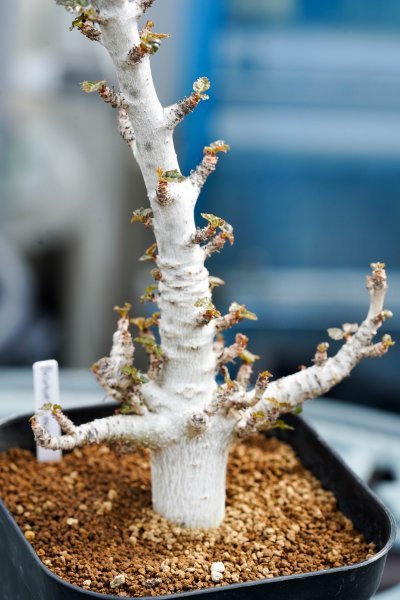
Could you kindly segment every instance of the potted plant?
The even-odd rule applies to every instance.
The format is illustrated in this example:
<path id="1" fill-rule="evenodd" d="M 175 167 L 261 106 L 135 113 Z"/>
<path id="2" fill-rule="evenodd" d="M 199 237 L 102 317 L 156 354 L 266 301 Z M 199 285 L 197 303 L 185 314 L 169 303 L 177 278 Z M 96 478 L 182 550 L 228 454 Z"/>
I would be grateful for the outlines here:
<path id="1" fill-rule="evenodd" d="M 323 394 L 348 375 L 362 358 L 383 356 L 393 343 L 389 335 L 373 343 L 377 330 L 391 314 L 383 305 L 387 285 L 384 264 L 374 262 L 367 284 L 371 299 L 368 314 L 360 326 L 349 324 L 328 330 L 329 336 L 344 343 L 336 355 L 329 357 L 326 341 L 317 346 L 313 366 L 271 383 L 268 370 L 258 374 L 254 388 L 249 390 L 255 357 L 247 348 L 247 337 L 237 333 L 234 343 L 225 347 L 222 333 L 245 319 L 257 319 L 244 305 L 232 303 L 227 314 L 222 315 L 212 303 L 213 287 L 222 283 L 205 269 L 205 261 L 227 243 L 233 243 L 233 228 L 223 218 L 203 213 L 204 227 L 195 227 L 194 208 L 202 187 L 217 166 L 220 155 L 230 148 L 220 139 L 205 146 L 200 164 L 187 177 L 181 173 L 173 145 L 174 128 L 206 98 L 210 83 L 206 77 L 196 79 L 191 95 L 166 109 L 160 105 L 151 76 L 151 58 L 167 35 L 156 33 L 150 20 L 139 30 L 138 21 L 154 0 L 59 0 L 55 1 L 73 14 L 72 26 L 92 41 L 103 45 L 114 63 L 121 91 L 117 92 L 104 81 L 82 82 L 83 92 L 96 93 L 118 112 L 119 130 L 142 170 L 151 207 L 134 211 L 132 219 L 153 230 L 156 240 L 141 258 L 150 262 L 155 283 L 145 290 L 142 300 L 156 301 L 160 310 L 150 317 L 131 318 L 129 304 L 116 308 L 119 318 L 110 354 L 96 363 L 92 369 L 105 392 L 119 404 L 115 415 L 103 408 L 74 411 L 67 417 L 58 404 L 43 407 L 52 413 L 64 432 L 52 437 L 35 416 L 30 421 L 37 444 L 47 449 L 70 451 L 91 444 L 110 444 L 125 452 L 137 446 L 150 448 L 152 504 L 155 512 L 181 530 L 208 530 L 220 527 L 225 514 L 227 456 L 233 444 L 257 432 L 278 429 L 275 438 L 290 443 L 303 461 L 337 497 L 341 508 L 376 550 L 373 556 L 366 555 L 358 564 L 343 565 L 316 572 L 255 579 L 253 583 L 233 583 L 226 589 L 224 557 L 211 563 L 207 590 L 182 592 L 179 596 L 202 595 L 235 598 L 259 597 L 284 598 L 347 598 L 357 600 L 368 599 L 377 587 L 393 534 L 391 518 L 379 502 L 307 426 L 295 416 L 305 401 Z M 56 577 L 33 555 L 26 536 L 19 531 L 6 509 L 2 507 L 0 523 L 7 545 L 2 545 L 2 559 L 7 566 L 4 598 L 27 598 L 28 590 L 31 598 L 60 598 L 103 597 L 88 584 L 80 588 Z M 22 419 L 3 424 L 0 433 L 2 451 L 12 446 L 30 447 Z M 146 374 L 135 368 L 135 345 L 144 346 L 150 363 Z M 110 582 L 110 592 L 127 597 L 125 575 L 117 572 Z M 242 362 L 235 379 L 231 378 L 228 365 L 236 359 Z M 156 596 L 159 577 L 149 578 L 149 595 Z M 218 385 L 217 374 L 222 374 L 223 382 Z"/>

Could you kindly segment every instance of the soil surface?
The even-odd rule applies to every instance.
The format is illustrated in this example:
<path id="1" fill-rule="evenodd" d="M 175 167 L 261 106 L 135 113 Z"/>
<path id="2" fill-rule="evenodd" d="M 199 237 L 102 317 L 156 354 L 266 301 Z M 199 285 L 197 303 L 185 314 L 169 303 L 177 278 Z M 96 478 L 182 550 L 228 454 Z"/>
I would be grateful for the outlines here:
<path id="1" fill-rule="evenodd" d="M 229 462 L 226 519 L 217 530 L 187 530 L 171 524 L 151 510 L 149 455 L 144 451 L 119 456 L 102 445 L 76 450 L 66 455 L 60 464 L 38 464 L 29 451 L 14 449 L 0 455 L 0 496 L 45 565 L 60 577 L 86 589 L 126 597 L 154 596 L 213 586 L 332 568 L 359 562 L 373 555 L 376 550 L 354 528 L 351 522 L 339 511 L 333 494 L 323 489 L 317 479 L 304 468 L 290 446 L 277 440 L 257 436 L 232 448 Z M 211 564 L 221 561 L 225 569 L 220 583 L 214 583 L 211 577 Z"/>

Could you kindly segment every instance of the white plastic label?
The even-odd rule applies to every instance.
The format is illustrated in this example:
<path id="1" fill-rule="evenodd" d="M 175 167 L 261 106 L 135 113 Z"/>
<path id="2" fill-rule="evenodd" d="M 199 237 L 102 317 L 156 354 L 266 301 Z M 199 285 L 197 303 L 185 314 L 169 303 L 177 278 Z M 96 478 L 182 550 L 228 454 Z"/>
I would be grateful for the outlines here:
<path id="1" fill-rule="evenodd" d="M 45 361 L 40 361 L 33 364 L 34 395 L 35 399 L 35 410 L 40 411 L 41 407 L 48 403 L 55 404 L 59 404 L 59 375 L 58 364 L 56 360 L 49 360 Z M 47 431 L 51 435 L 58 436 L 62 433 L 59 425 L 52 415 L 50 411 L 45 411 L 42 415 L 38 416 L 38 421 Z M 59 462 L 62 458 L 62 454 L 61 450 L 50 450 L 37 446 L 36 454 L 38 462 Z"/>

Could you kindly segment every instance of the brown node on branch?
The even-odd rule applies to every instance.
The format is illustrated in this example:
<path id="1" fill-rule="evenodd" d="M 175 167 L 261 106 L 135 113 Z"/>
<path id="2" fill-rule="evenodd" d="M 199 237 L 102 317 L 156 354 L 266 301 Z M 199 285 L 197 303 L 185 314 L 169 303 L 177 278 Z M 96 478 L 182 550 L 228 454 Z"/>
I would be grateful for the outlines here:
<path id="1" fill-rule="evenodd" d="M 131 223 L 140 222 L 148 229 L 153 226 L 153 216 L 152 209 L 142 207 L 132 212 Z"/>
<path id="2" fill-rule="evenodd" d="M 128 62 L 132 64 L 137 64 L 148 54 L 144 47 L 143 48 L 141 44 L 134 46 L 129 50 L 127 58 L 128 58 Z"/>
<path id="3" fill-rule="evenodd" d="M 257 316 L 252 312 L 246 309 L 246 305 L 240 305 L 234 301 L 229 308 L 229 312 L 225 315 L 218 319 L 216 326 L 216 331 L 222 331 L 227 329 L 233 326 L 241 321 L 245 319 L 252 320 L 257 320 Z"/>
<path id="4" fill-rule="evenodd" d="M 169 38 L 170 34 L 157 33 L 153 31 L 154 21 L 148 20 L 144 28 L 141 30 L 139 35 L 140 39 L 140 43 L 129 51 L 128 56 L 128 61 L 134 64 L 138 63 L 147 55 L 151 55 L 155 53 L 159 50 L 160 44 L 162 39 Z"/>
<path id="5" fill-rule="evenodd" d="M 182 183 L 186 178 L 176 169 L 164 171 L 161 167 L 156 170 L 158 178 L 158 183 L 156 191 L 156 198 L 159 204 L 164 207 L 172 204 L 173 199 L 170 193 L 169 184 Z"/>
<path id="6" fill-rule="evenodd" d="M 134 347 L 132 337 L 129 331 L 130 322 L 129 315 L 131 308 L 131 303 L 125 303 L 123 307 L 117 306 L 113 308 L 119 315 L 117 330 L 114 334 L 110 355 L 102 358 L 93 365 L 92 369 L 98 381 L 108 395 L 117 401 L 120 405 L 116 412 L 123 414 L 143 414 L 144 404 L 141 394 L 141 385 L 148 380 L 133 366 L 134 356 Z"/>
<path id="7" fill-rule="evenodd" d="M 89 6 L 86 8 L 83 7 L 77 17 L 73 20 L 70 29 L 71 32 L 75 27 L 84 35 L 89 39 L 93 41 L 99 41 L 101 36 L 101 32 L 95 25 L 103 22 L 98 12 L 93 7 Z"/>
<path id="8" fill-rule="evenodd" d="M 328 360 L 328 356 L 327 351 L 329 347 L 329 343 L 325 342 L 321 342 L 323 343 L 318 344 L 315 355 L 312 361 L 316 366 L 323 366 L 326 362 Z"/>
<path id="9" fill-rule="evenodd" d="M 367 277 L 367 289 L 371 290 L 376 289 L 387 288 L 387 280 L 385 268 L 385 264 L 381 262 L 371 263 L 372 274 Z"/>
<path id="10" fill-rule="evenodd" d="M 228 240 L 231 246 L 234 242 L 233 227 L 223 219 L 212 214 L 206 213 L 201 213 L 201 216 L 208 221 L 208 225 L 201 229 L 197 229 L 189 242 L 198 244 L 214 238 L 203 247 L 207 258 L 213 253 L 220 250 Z"/>
<path id="11" fill-rule="evenodd" d="M 165 358 L 160 347 L 157 343 L 154 334 L 149 329 L 145 332 L 143 331 L 140 336 L 137 337 L 133 340 L 143 346 L 149 358 L 149 363 L 148 376 L 157 382 L 161 377 L 162 367 Z"/>
<path id="12" fill-rule="evenodd" d="M 137 317 L 130 320 L 131 323 L 138 328 L 139 334 L 135 341 L 142 345 L 148 355 L 149 361 L 149 366 L 148 375 L 152 380 L 157 380 L 161 377 L 162 365 L 165 360 L 160 347 L 157 344 L 155 336 L 151 328 L 154 327 L 158 327 L 159 323 L 160 313 L 156 312 L 150 317 Z"/>
<path id="13" fill-rule="evenodd" d="M 375 321 L 378 324 L 383 322 L 387 319 L 389 319 L 393 317 L 393 312 L 385 309 L 385 310 L 382 311 L 376 316 Z"/>
<path id="14" fill-rule="evenodd" d="M 193 83 L 193 91 L 190 96 L 180 100 L 177 104 L 172 107 L 172 113 L 170 119 L 170 126 L 174 126 L 184 119 L 184 117 L 194 111 L 201 100 L 207 100 L 209 97 L 205 92 L 209 90 L 211 84 L 207 77 L 200 77 Z"/>
<path id="15" fill-rule="evenodd" d="M 123 100 L 120 94 L 116 93 L 114 88 L 112 88 L 105 86 L 99 90 L 99 94 L 103 101 L 110 104 L 114 108 L 119 108 L 123 107 Z"/>
<path id="16" fill-rule="evenodd" d="M 229 362 L 232 362 L 242 354 L 246 349 L 248 341 L 248 337 L 240 333 L 235 335 L 235 342 L 228 347 L 224 348 L 223 352 L 220 358 L 220 364 L 225 364 Z"/>
<path id="17" fill-rule="evenodd" d="M 390 347 L 394 346 L 396 342 L 394 342 L 389 334 L 386 334 L 382 336 L 381 342 L 368 346 L 364 349 L 363 353 L 365 357 L 380 357 L 387 353 Z"/>
<path id="18" fill-rule="evenodd" d="M 261 357 L 252 353 L 246 348 L 242 352 L 238 357 L 242 360 L 242 364 L 239 368 L 236 378 L 236 380 L 240 386 L 246 390 L 250 383 L 251 376 L 253 372 L 253 363 Z"/>
<path id="19" fill-rule="evenodd" d="M 143 305 L 147 301 L 155 303 L 157 300 L 155 292 L 158 288 L 157 284 L 152 284 L 146 288 L 144 293 L 140 297 L 140 301 Z"/>
<path id="20" fill-rule="evenodd" d="M 150 272 L 151 275 L 155 281 L 161 281 L 162 279 L 162 273 L 160 269 L 158 268 L 152 268 Z"/>
<path id="21" fill-rule="evenodd" d="M 136 317 L 130 319 L 130 323 L 137 327 L 141 335 L 147 335 L 152 327 L 158 327 L 159 323 L 160 313 L 156 312 L 150 317 Z"/>
<path id="22" fill-rule="evenodd" d="M 131 147 L 135 140 L 134 132 L 133 131 L 130 120 L 126 111 L 124 108 L 120 108 L 118 118 L 118 126 L 119 132 L 123 140 Z"/>
<path id="23" fill-rule="evenodd" d="M 208 417 L 206 413 L 197 412 L 199 413 L 193 413 L 190 417 L 188 423 L 189 431 L 193 436 L 197 436 L 203 433 L 207 429 L 208 425 Z"/>
<path id="24" fill-rule="evenodd" d="M 201 298 L 195 302 L 195 307 L 203 309 L 201 313 L 198 317 L 197 321 L 199 325 L 207 325 L 213 320 L 217 318 L 221 317 L 221 313 L 216 309 L 210 298 L 204 297 L 206 298 Z"/>
<path id="25" fill-rule="evenodd" d="M 204 156 L 202 161 L 190 175 L 190 179 L 195 185 L 201 189 L 209 176 L 216 168 L 218 161 L 218 153 L 222 152 L 226 153 L 231 148 L 222 140 L 217 140 L 204 148 L 203 152 Z"/>
<path id="26" fill-rule="evenodd" d="M 124 108 L 124 101 L 122 95 L 114 91 L 116 90 L 107 86 L 105 80 L 99 80 L 97 81 L 84 81 L 80 84 L 83 92 L 90 93 L 97 92 L 104 102 L 109 103 L 114 108 Z"/>
<path id="27" fill-rule="evenodd" d="M 151 261 L 155 262 L 157 258 L 157 243 L 152 243 L 146 250 L 144 254 L 138 260 L 142 262 Z"/>
<path id="28" fill-rule="evenodd" d="M 261 372 L 258 377 L 255 386 L 254 403 L 258 402 L 262 397 L 268 386 L 270 379 L 273 375 L 268 370 L 264 370 L 266 371 Z"/>

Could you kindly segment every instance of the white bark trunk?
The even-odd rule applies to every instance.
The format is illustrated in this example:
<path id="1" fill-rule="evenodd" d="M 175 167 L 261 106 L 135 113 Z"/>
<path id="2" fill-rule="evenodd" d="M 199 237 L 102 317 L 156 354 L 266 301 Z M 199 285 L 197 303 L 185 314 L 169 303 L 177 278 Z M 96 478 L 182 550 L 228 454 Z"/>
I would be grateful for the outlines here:
<path id="1" fill-rule="evenodd" d="M 183 439 L 178 443 L 151 452 L 152 480 L 152 492 L 153 508 L 170 521 L 183 526 L 193 528 L 206 528 L 219 526 L 224 517 L 225 509 L 225 492 L 226 470 L 229 444 L 213 433 L 189 440 Z"/>

